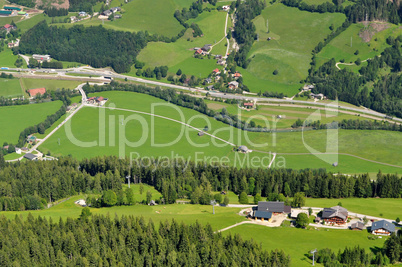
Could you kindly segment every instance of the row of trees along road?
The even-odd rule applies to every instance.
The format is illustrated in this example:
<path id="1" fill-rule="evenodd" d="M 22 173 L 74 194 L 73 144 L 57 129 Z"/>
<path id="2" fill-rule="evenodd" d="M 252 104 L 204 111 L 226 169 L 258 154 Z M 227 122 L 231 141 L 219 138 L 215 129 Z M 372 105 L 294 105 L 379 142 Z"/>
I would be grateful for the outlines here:
<path id="1" fill-rule="evenodd" d="M 286 197 L 294 197 L 303 191 L 305 196 L 327 198 L 368 197 L 386 197 L 401 198 L 402 180 L 397 174 L 386 174 L 378 173 L 376 180 L 371 181 L 367 174 L 349 176 L 340 174 L 334 175 L 323 170 L 260 169 L 238 168 L 226 166 L 215 166 L 175 160 L 168 162 L 160 162 L 157 158 L 149 165 L 143 166 L 134 162 L 131 168 L 129 159 L 120 159 L 114 156 L 96 157 L 79 161 L 70 157 L 62 157 L 57 161 L 48 161 L 16 163 L 5 163 L 4 158 L 0 154 L 0 210 L 12 210 L 39 209 L 40 205 L 80 193 L 92 193 L 101 194 L 108 189 L 118 193 L 126 181 L 126 176 L 131 175 L 131 183 L 143 183 L 153 186 L 161 193 L 165 203 L 174 203 L 177 198 L 189 198 L 193 203 L 208 204 L 214 197 L 210 192 L 217 191 L 232 191 L 238 194 L 242 193 L 261 196 L 270 200 L 286 200 Z M 32 196 L 36 198 L 30 202 L 22 198 Z M 32 204 L 40 204 L 32 209 Z M 297 202 L 294 206 L 304 205 Z"/>

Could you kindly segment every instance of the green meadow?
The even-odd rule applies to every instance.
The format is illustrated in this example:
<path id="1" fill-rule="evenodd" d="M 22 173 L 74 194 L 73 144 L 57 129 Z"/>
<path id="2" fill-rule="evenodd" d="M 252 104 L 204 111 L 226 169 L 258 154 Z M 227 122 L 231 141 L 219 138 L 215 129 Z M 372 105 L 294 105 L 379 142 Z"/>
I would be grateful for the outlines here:
<path id="1" fill-rule="evenodd" d="M 342 206 L 349 210 L 349 214 L 352 215 L 356 213 L 368 215 L 376 217 L 381 217 L 393 220 L 395 220 L 397 217 L 402 218 L 402 199 L 390 198 L 353 198 L 335 199 L 307 198 L 305 205 L 311 207 L 329 207 L 336 206 L 340 201 L 342 204 Z"/>
<path id="2" fill-rule="evenodd" d="M 33 126 L 45 120 L 47 116 L 54 113 L 61 107 L 62 103 L 61 101 L 55 101 L 51 102 L 16 106 L 6 106 L 0 107 L 0 123 L 1 127 L 0 136 L 0 146 L 5 142 L 13 143 L 15 144 L 18 140 L 19 135 L 21 131 L 28 127 Z"/>
<path id="3" fill-rule="evenodd" d="M 0 51 L 0 67 L 6 67 L 15 68 L 14 62 L 15 63 L 18 57 L 18 56 L 13 54 L 12 50 L 7 47 L 5 44 L 4 49 L 1 53 Z M 26 67 L 26 64 L 24 60 L 23 63 L 24 63 L 22 67 Z"/>
<path id="4" fill-rule="evenodd" d="M 321 152 L 326 152 L 326 139 L 327 131 L 283 132 L 274 134 L 246 132 L 228 126 L 193 110 L 182 108 L 172 105 L 166 106 L 167 103 L 159 99 L 146 95 L 129 92 L 103 92 L 92 95 L 109 98 L 108 106 L 132 110 L 147 112 L 186 122 L 199 129 L 209 126 L 209 133 L 238 145 L 246 145 L 250 148 L 257 151 L 246 156 L 232 151 L 232 146 L 206 135 L 199 137 L 196 130 L 184 126 L 176 122 L 161 118 L 124 111 L 110 109 L 85 107 L 73 117 L 71 123 L 65 125 L 43 144 L 40 148 L 43 152 L 51 151 L 53 155 L 72 155 L 78 158 L 92 157 L 107 154 L 127 156 L 133 151 L 135 156 L 164 156 L 171 157 L 177 155 L 183 156 L 192 160 L 201 160 L 195 156 L 207 156 L 209 161 L 212 156 L 222 157 L 227 156 L 230 160 L 230 164 L 240 164 L 247 163 L 252 157 L 263 158 L 270 157 L 269 152 L 286 153 L 307 153 L 307 155 L 279 155 L 274 163 L 274 167 L 301 168 L 327 168 L 335 172 L 358 173 L 375 173 L 380 169 L 388 173 L 400 172 L 401 168 L 387 166 L 373 163 L 345 155 L 328 155 L 324 158 L 330 163 L 323 162 L 319 157 L 309 154 L 306 144 Z M 401 157 L 394 157 L 400 153 L 402 144 L 400 133 L 387 131 L 374 131 L 340 130 L 338 134 L 339 153 L 346 153 L 381 162 L 402 166 Z M 339 166 L 335 168 L 330 165 L 334 162 L 339 162 Z M 377 151 L 377 147 L 384 148 Z M 127 121 L 121 124 L 122 119 Z M 80 145 L 79 141 L 86 142 Z"/>
<path id="5" fill-rule="evenodd" d="M 204 36 L 195 38 L 192 37 L 191 29 L 187 30 L 186 34 L 174 43 L 168 43 L 158 42 L 148 43 L 147 47 L 142 50 L 138 56 L 138 59 L 146 64 L 145 68 L 158 66 L 167 65 L 170 73 L 176 73 L 179 68 L 187 75 L 192 75 L 206 77 L 211 73 L 214 68 L 218 67 L 216 60 L 207 58 L 197 59 L 193 57 L 194 54 L 193 47 L 201 47 L 208 43 L 214 45 L 211 54 L 225 54 L 226 50 L 226 39 L 217 44 L 225 35 L 224 31 L 227 12 L 219 12 L 215 10 L 209 12 L 204 12 L 195 19 L 187 21 L 190 23 L 197 23 L 203 32 Z M 135 68 L 131 73 L 135 73 Z"/>
<path id="6" fill-rule="evenodd" d="M 256 27 L 256 32 L 259 36 L 258 41 L 255 42 L 249 54 L 251 61 L 247 69 L 241 69 L 245 84 L 249 87 L 252 92 L 266 91 L 281 92 L 289 96 L 295 95 L 301 86 L 300 81 L 305 79 L 311 62 L 311 52 L 318 43 L 323 40 L 330 32 L 329 25 L 334 24 L 336 28 L 341 25 L 346 17 L 343 14 L 333 13 L 320 14 L 301 11 L 296 8 L 291 8 L 278 3 L 267 7 L 260 16 L 256 17 L 253 21 Z M 267 19 L 269 23 L 269 33 L 267 33 Z M 278 75 L 273 75 L 274 70 L 278 70 Z M 269 36 L 272 40 L 268 41 Z"/>
<path id="7" fill-rule="evenodd" d="M 244 224 L 223 232 L 224 235 L 231 234 L 239 234 L 245 239 L 251 239 L 258 243 L 261 243 L 262 248 L 269 250 L 281 249 L 291 256 L 291 266 L 312 266 L 312 261 L 309 257 L 309 251 L 316 249 L 331 248 L 336 254 L 340 248 L 351 247 L 359 246 L 366 249 L 366 252 L 375 251 L 382 247 L 386 238 L 371 240 L 367 239 L 371 234 L 366 231 L 339 230 L 314 228 L 308 229 L 302 229 L 287 227 L 273 228 L 257 225 Z"/>
<path id="8" fill-rule="evenodd" d="M 8 98 L 9 97 L 16 97 L 25 95 L 25 94 L 21 88 L 21 87 L 19 79 L 0 79 L 0 96 Z"/>
<path id="9" fill-rule="evenodd" d="M 60 80 L 56 80 L 50 79 L 49 80 L 43 79 L 39 79 L 21 78 L 22 82 L 25 89 L 26 90 L 37 88 L 41 88 L 43 87 L 47 89 L 45 90 L 51 91 L 64 88 L 65 89 L 74 89 L 80 84 L 85 83 L 81 81 Z"/>
<path id="10" fill-rule="evenodd" d="M 355 62 L 359 57 L 362 61 L 380 54 L 383 50 L 389 46 L 386 42 L 386 37 L 391 36 L 396 37 L 402 34 L 402 29 L 397 25 L 390 24 L 388 23 L 374 22 L 365 27 L 364 23 L 352 24 L 344 31 L 323 48 L 321 52 L 317 54 L 317 66 L 321 65 L 332 58 L 334 58 L 338 62 L 343 59 L 346 63 Z M 373 34 L 370 42 L 364 42 L 360 34 L 365 29 Z M 378 25 L 385 28 L 385 29 L 379 32 L 375 31 L 371 25 Z M 358 50 L 359 52 L 356 56 L 355 52 Z M 342 65 L 340 65 L 341 69 Z"/>

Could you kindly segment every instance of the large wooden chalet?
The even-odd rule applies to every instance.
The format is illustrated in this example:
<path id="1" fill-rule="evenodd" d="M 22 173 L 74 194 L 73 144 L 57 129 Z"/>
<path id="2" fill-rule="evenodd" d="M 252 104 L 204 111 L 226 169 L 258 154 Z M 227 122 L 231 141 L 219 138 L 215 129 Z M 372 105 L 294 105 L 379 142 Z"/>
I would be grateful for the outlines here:
<path id="1" fill-rule="evenodd" d="M 253 207 L 253 216 L 252 216 L 255 220 L 270 221 L 273 214 L 289 214 L 291 211 L 291 207 L 289 206 L 284 205 L 284 202 L 273 202 L 259 201 L 257 207 Z"/>
<path id="2" fill-rule="evenodd" d="M 395 232 L 395 226 L 394 224 L 390 222 L 385 220 L 380 220 L 382 221 L 373 222 L 371 228 L 371 230 L 372 234 L 377 235 L 390 235 Z"/>
<path id="3" fill-rule="evenodd" d="M 335 207 L 328 208 L 324 208 L 324 210 L 322 212 L 322 218 L 326 223 L 330 223 L 343 224 L 347 222 L 348 215 L 348 211 L 344 208 L 340 206 L 333 206 Z"/>

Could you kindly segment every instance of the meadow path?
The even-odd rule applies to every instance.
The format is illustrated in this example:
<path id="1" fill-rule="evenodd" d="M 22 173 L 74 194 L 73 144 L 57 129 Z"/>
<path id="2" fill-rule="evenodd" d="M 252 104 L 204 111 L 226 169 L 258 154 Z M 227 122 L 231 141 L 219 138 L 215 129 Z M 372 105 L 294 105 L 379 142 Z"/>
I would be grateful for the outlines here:
<path id="1" fill-rule="evenodd" d="M 218 137 L 211 134 L 188 124 L 184 122 L 167 117 L 151 113 L 140 111 L 127 109 L 111 107 L 102 107 L 90 105 L 85 105 L 85 106 L 102 108 L 114 110 L 117 110 L 130 112 L 142 114 L 160 118 L 175 122 L 183 125 L 196 130 L 200 132 L 204 132 L 204 134 L 209 136 L 215 139 L 219 140 L 232 146 L 236 146 L 236 145 L 230 142 Z"/>

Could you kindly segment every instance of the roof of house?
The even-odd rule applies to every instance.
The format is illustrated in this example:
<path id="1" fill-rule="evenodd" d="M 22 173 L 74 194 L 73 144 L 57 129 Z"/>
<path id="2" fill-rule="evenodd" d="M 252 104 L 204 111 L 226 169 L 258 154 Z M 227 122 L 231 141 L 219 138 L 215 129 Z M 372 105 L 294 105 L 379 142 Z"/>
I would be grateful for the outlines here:
<path id="1" fill-rule="evenodd" d="M 241 77 L 241 74 L 237 72 L 235 74 L 234 72 L 234 77 Z"/>
<path id="2" fill-rule="evenodd" d="M 254 217 L 268 219 L 272 218 L 272 212 L 266 211 L 258 211 L 258 210 L 254 212 Z"/>
<path id="3" fill-rule="evenodd" d="M 26 153 L 24 156 L 24 158 L 26 158 L 30 160 L 36 159 L 37 157 L 37 156 L 31 153 Z"/>
<path id="4" fill-rule="evenodd" d="M 0 15 L 11 15 L 12 13 L 12 11 L 0 10 Z"/>
<path id="5" fill-rule="evenodd" d="M 14 26 L 9 24 L 5 24 L 4 27 L 6 29 L 15 27 Z"/>
<path id="6" fill-rule="evenodd" d="M 37 95 L 38 94 L 44 95 L 42 94 L 46 93 L 46 89 L 44 88 L 35 88 L 37 89 L 32 89 L 28 90 L 29 93 L 32 97 Z"/>
<path id="7" fill-rule="evenodd" d="M 255 104 L 253 103 L 244 103 L 244 106 L 253 106 Z"/>
<path id="8" fill-rule="evenodd" d="M 239 149 L 244 151 L 248 151 L 248 150 L 247 146 L 242 145 L 238 147 L 240 148 Z"/>
<path id="9" fill-rule="evenodd" d="M 348 216 L 348 211 L 344 208 L 340 206 L 333 206 L 335 207 L 328 208 L 324 208 L 324 209 L 322 213 L 322 218 L 324 219 L 328 219 L 334 217 L 338 217 L 344 220 L 346 220 Z"/>
<path id="10" fill-rule="evenodd" d="M 198 133 L 199 136 L 203 136 L 204 134 L 205 133 L 201 131 L 199 132 Z"/>
<path id="11" fill-rule="evenodd" d="M 382 221 L 373 222 L 371 227 L 371 231 L 377 230 L 379 229 L 383 229 L 388 231 L 389 232 L 395 232 L 395 226 L 394 224 L 390 222 L 385 220 L 380 220 Z"/>
<path id="12" fill-rule="evenodd" d="M 286 206 L 285 207 L 284 202 L 275 202 L 259 201 L 257 210 L 260 211 L 268 211 L 278 213 L 287 212 L 285 213 L 289 213 L 291 212 L 291 208 L 290 206 Z"/>
<path id="13" fill-rule="evenodd" d="M 231 81 L 229 84 L 229 85 L 238 86 L 239 83 L 235 81 Z"/>
<path id="14" fill-rule="evenodd" d="M 8 10 L 16 10 L 20 11 L 22 9 L 18 7 L 6 6 L 4 6 L 3 9 Z"/>
<path id="15" fill-rule="evenodd" d="M 364 224 L 362 222 L 358 221 L 359 222 L 354 223 L 351 225 L 351 229 L 356 229 L 363 230 L 364 228 Z"/>
<path id="16" fill-rule="evenodd" d="M 216 73 L 220 72 L 218 68 L 217 68 L 212 71 Z"/>

